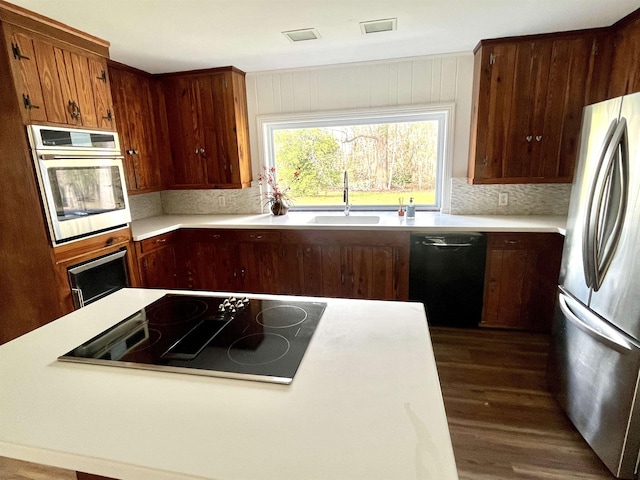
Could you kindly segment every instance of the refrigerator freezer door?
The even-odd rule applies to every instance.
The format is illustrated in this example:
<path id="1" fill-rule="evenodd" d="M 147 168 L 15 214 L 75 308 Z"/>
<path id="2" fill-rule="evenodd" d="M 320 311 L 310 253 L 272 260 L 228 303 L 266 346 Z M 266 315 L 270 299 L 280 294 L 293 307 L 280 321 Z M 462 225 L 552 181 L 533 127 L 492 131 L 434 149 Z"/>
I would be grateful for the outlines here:
<path id="1" fill-rule="evenodd" d="M 620 238 L 607 272 L 601 280 L 600 288 L 592 293 L 589 308 L 608 320 L 633 338 L 640 339 L 640 148 L 640 93 L 623 97 L 620 119 L 627 119 L 629 166 L 628 176 L 630 180 L 628 191 L 628 202 Z"/>
<path id="2" fill-rule="evenodd" d="M 554 347 L 550 354 L 549 375 L 551 388 L 559 402 L 583 437 L 610 470 L 620 478 L 633 479 L 640 446 L 640 406 L 636 400 L 640 365 L 640 345 L 622 334 L 604 321 L 591 313 L 584 305 L 560 291 L 554 326 Z"/>
<path id="3" fill-rule="evenodd" d="M 588 205 L 593 192 L 595 183 L 608 146 L 616 126 L 622 102 L 621 97 L 586 107 L 583 113 L 581 141 L 572 190 L 567 222 L 567 234 L 565 239 L 562 264 L 560 274 L 560 284 L 573 296 L 587 306 L 591 290 L 587 282 L 592 283 L 593 274 L 589 269 L 588 258 L 583 257 L 583 242 L 587 237 L 588 232 L 584 229 L 587 223 Z"/>

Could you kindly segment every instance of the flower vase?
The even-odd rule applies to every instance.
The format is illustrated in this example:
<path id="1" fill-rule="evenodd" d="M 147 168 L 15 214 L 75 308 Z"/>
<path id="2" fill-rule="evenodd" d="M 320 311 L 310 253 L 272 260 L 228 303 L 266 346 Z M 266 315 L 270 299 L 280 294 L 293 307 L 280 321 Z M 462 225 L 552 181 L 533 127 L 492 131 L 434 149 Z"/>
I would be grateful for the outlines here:
<path id="1" fill-rule="evenodd" d="M 289 208 L 283 200 L 276 200 L 271 203 L 271 208 L 270 206 L 271 211 L 274 216 L 278 216 L 287 214 Z"/>

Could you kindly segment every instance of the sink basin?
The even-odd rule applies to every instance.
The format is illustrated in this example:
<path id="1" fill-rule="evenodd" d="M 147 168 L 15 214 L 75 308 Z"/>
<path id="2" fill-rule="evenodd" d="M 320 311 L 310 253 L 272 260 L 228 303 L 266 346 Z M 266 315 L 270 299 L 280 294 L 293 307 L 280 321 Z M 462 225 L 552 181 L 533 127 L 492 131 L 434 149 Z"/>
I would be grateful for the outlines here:
<path id="1" fill-rule="evenodd" d="M 346 225 L 369 224 L 377 224 L 381 221 L 379 216 L 360 215 L 352 215 L 348 216 L 314 216 L 308 223 L 321 224 Z"/>

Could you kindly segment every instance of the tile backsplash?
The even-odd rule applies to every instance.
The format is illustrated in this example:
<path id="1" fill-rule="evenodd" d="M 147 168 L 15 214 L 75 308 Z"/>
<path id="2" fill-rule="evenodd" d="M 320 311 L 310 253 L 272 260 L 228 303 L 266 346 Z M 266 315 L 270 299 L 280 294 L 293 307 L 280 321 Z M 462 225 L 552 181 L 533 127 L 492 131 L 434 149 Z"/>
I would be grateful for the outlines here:
<path id="1" fill-rule="evenodd" d="M 259 186 L 244 189 L 196 190 L 168 190 L 160 192 L 130 196 L 129 199 L 133 220 L 164 214 L 247 214 L 262 213 Z"/>
<path id="2" fill-rule="evenodd" d="M 465 178 L 453 178 L 451 182 L 451 214 L 468 215 L 566 215 L 568 211 L 571 184 L 515 184 L 493 185 L 469 185 Z M 164 214 L 258 214 L 263 212 L 259 186 L 245 189 L 231 190 L 173 190 L 130 196 L 129 199 L 133 220 Z M 508 193 L 508 206 L 498 206 L 499 193 Z"/>
<path id="3" fill-rule="evenodd" d="M 469 185 L 466 178 L 452 178 L 451 187 L 451 214 L 466 215 L 566 215 L 568 211 L 571 189 L 571 184 L 511 184 L 489 185 Z M 498 202 L 500 192 L 508 194 L 508 205 L 500 206 Z"/>

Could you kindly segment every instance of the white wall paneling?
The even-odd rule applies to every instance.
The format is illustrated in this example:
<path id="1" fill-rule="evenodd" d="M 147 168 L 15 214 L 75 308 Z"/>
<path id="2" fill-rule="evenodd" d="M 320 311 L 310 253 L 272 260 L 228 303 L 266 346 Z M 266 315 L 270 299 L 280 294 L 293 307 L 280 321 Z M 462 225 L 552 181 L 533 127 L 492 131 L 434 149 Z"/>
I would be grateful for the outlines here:
<path id="1" fill-rule="evenodd" d="M 452 55 L 416 57 L 396 60 L 335 65 L 288 70 L 248 73 L 246 77 L 251 145 L 254 174 L 256 178 L 261 169 L 262 160 L 259 156 L 261 139 L 257 120 L 259 116 L 330 111 L 371 109 L 391 107 L 404 107 L 447 103 L 455 105 L 451 151 L 448 157 L 450 162 L 443 192 L 443 211 L 449 211 L 449 188 L 451 176 L 466 176 L 469 141 L 473 67 L 473 56 L 470 52 Z"/>

